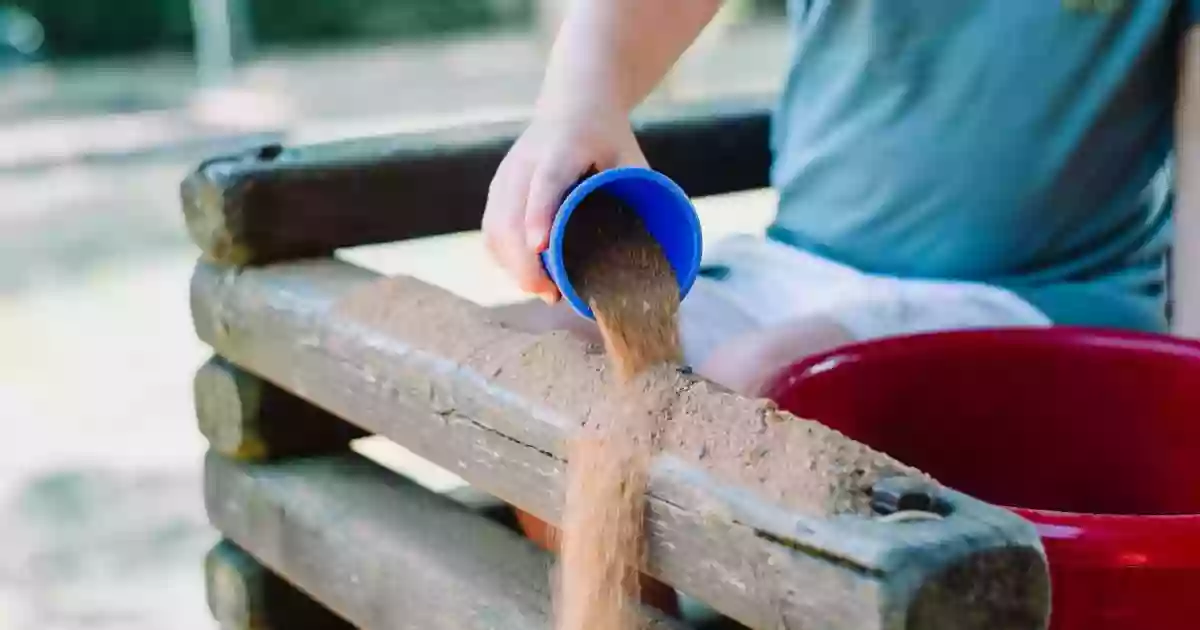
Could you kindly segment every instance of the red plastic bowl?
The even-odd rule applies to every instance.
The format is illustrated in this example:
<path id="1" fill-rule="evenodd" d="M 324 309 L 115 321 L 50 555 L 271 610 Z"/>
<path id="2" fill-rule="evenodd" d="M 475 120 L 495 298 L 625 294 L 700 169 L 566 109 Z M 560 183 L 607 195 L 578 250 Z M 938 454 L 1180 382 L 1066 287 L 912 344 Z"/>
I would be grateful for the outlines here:
<path id="1" fill-rule="evenodd" d="M 1009 507 L 1035 524 L 1045 543 L 1053 584 L 1052 630 L 1193 630 L 1200 627 L 1200 343 L 1154 335 L 1068 328 L 949 332 L 889 339 L 850 346 L 796 363 L 778 376 L 766 393 L 784 409 L 823 423 L 929 473 L 946 484 L 981 499 Z"/>

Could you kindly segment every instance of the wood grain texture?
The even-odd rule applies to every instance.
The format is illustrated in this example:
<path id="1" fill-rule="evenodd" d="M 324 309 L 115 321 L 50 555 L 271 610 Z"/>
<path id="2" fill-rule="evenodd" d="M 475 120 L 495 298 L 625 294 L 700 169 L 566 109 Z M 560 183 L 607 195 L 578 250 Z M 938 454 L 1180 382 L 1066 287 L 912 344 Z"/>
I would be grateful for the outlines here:
<path id="1" fill-rule="evenodd" d="M 328 453 L 346 450 L 350 441 L 368 435 L 364 430 L 337 417 L 218 357 L 213 357 L 198 369 L 193 385 L 194 400 L 199 427 L 213 449 L 228 457 L 250 461 L 260 461 L 285 457 Z"/>
<path id="2" fill-rule="evenodd" d="M 206 555 L 204 564 L 207 600 L 210 611 L 222 630 L 353 630 L 354 626 L 329 610 L 278 576 L 237 545 L 224 539 Z"/>
<path id="3" fill-rule="evenodd" d="M 548 630 L 551 626 L 550 556 L 520 536 L 357 455 L 331 456 L 264 465 L 237 463 L 212 453 L 206 461 L 205 494 L 208 513 L 214 525 L 272 569 L 311 594 L 357 626 L 369 630 Z M 644 611 L 645 627 L 661 630 L 683 629 L 679 624 L 659 619 Z"/>
<path id="4" fill-rule="evenodd" d="M 386 279 L 387 298 L 378 304 L 386 313 L 373 315 L 344 308 L 353 295 L 379 287 L 377 274 L 330 259 L 238 271 L 200 263 L 193 278 L 192 305 L 198 335 L 226 357 L 327 410 L 406 446 L 418 455 L 454 471 L 474 485 L 552 523 L 558 522 L 564 471 L 563 440 L 603 402 L 605 374 L 603 357 L 567 334 L 527 335 L 492 324 L 483 308 L 410 278 Z M 692 453 L 673 453 L 657 459 L 648 495 L 649 537 L 648 571 L 751 627 L 802 627 L 813 630 L 932 628 L 1011 630 L 1044 627 L 1049 600 L 1041 545 L 1031 525 L 1006 511 L 944 488 L 935 490 L 950 514 L 945 519 L 879 519 L 821 494 L 831 470 L 844 461 L 856 461 L 864 475 L 861 493 L 868 504 L 871 485 L 920 478 L 908 468 L 814 423 L 773 411 L 769 405 L 720 391 L 687 374 L 662 375 L 661 386 L 679 398 L 673 412 L 723 426 L 769 421 L 792 431 L 826 435 L 835 457 L 793 452 L 814 469 L 786 479 L 789 486 L 811 490 L 809 500 L 789 501 L 756 493 L 735 462 L 724 468 L 700 470 Z M 1002 586 L 983 597 L 966 586 L 981 581 Z M 757 453 L 790 445 L 751 443 L 745 449 Z"/>
<path id="5" fill-rule="evenodd" d="M 336 248 L 386 242 L 478 229 L 493 173 L 524 124 L 504 123 L 432 133 L 366 139 L 297 148 L 268 147 L 204 162 L 183 181 L 181 191 L 185 220 L 191 237 L 209 260 L 237 266 L 328 254 Z M 770 157 L 768 146 L 769 106 L 761 100 L 676 111 L 647 118 L 638 124 L 638 138 L 651 165 L 676 180 L 690 195 L 699 196 L 761 188 L 767 185 Z"/>

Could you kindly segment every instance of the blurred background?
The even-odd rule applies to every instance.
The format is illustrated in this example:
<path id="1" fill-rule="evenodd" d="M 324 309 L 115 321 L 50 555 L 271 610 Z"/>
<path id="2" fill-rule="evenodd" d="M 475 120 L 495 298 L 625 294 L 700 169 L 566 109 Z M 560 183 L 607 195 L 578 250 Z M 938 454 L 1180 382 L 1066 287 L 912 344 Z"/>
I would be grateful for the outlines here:
<path id="1" fill-rule="evenodd" d="M 208 353 L 192 334 L 187 301 L 188 279 L 196 254 L 184 234 L 177 198 L 178 182 L 201 158 L 268 141 L 296 144 L 441 127 L 522 115 L 535 96 L 545 55 L 565 0 L 0 0 L 0 413 L 8 438 L 0 441 L 0 630 L 213 628 L 204 601 L 200 559 L 216 539 L 205 523 L 199 485 L 203 444 L 192 417 L 191 378 Z M 652 98 L 657 101 L 693 101 L 776 91 L 785 64 L 784 0 L 729 0 L 723 14 Z M 516 297 L 485 261 L 477 235 L 468 234 L 412 244 L 364 249 L 348 256 L 378 269 L 413 273 L 485 303 Z M 751 195 L 702 205 L 706 233 L 753 229 L 769 215 L 770 199 Z M 398 467 L 405 454 L 391 450 Z"/>

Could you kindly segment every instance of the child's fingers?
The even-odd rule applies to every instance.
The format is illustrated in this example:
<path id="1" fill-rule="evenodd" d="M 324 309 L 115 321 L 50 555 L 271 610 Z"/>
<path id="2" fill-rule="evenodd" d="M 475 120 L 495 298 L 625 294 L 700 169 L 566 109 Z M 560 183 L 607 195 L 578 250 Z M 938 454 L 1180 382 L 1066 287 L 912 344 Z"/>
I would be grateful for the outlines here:
<path id="1" fill-rule="evenodd" d="M 545 249 L 552 224 L 565 193 L 578 179 L 588 165 L 581 164 L 579 160 L 566 158 L 555 159 L 551 157 L 542 161 L 534 172 L 530 185 L 528 199 L 525 209 L 525 243 L 530 252 L 539 253 Z"/>
<path id="2" fill-rule="evenodd" d="M 526 246 L 524 210 L 530 182 L 528 174 L 520 169 L 502 168 L 492 182 L 484 214 L 482 226 L 486 246 L 493 257 L 513 279 L 522 291 L 538 295 L 543 301 L 552 302 L 558 298 L 557 288 L 545 273 L 539 257 Z"/>

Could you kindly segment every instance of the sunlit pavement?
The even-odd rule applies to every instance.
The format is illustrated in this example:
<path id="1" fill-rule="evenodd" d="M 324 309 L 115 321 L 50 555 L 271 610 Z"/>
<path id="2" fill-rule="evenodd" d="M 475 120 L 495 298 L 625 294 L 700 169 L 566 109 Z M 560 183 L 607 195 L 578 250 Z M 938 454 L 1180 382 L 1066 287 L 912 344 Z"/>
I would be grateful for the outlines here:
<path id="1" fill-rule="evenodd" d="M 0 301 L 0 385 L 0 416 L 6 420 L 6 440 L 0 442 L 0 537 L 0 591 L 11 628 L 211 628 L 204 605 L 198 560 L 215 537 L 205 525 L 200 496 L 199 461 L 204 447 L 192 424 L 189 373 L 205 354 L 190 332 L 186 296 L 191 253 L 104 265 L 88 275 L 85 283 L 53 284 Z"/>

